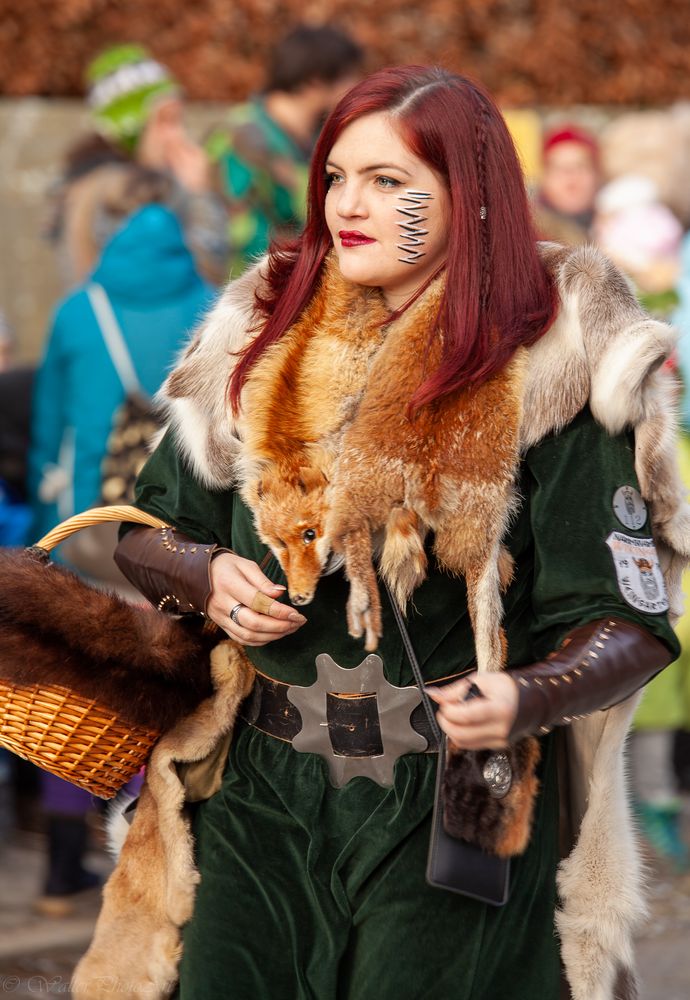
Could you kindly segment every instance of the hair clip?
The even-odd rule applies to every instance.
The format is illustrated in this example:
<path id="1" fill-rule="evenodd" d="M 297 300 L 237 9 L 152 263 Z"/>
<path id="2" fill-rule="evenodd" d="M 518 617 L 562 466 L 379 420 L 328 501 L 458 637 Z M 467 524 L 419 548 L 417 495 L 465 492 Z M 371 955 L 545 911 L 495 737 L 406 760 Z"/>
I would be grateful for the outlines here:
<path id="1" fill-rule="evenodd" d="M 481 220 L 485 220 L 487 217 L 487 209 L 485 205 L 481 205 L 479 212 L 479 216 Z"/>

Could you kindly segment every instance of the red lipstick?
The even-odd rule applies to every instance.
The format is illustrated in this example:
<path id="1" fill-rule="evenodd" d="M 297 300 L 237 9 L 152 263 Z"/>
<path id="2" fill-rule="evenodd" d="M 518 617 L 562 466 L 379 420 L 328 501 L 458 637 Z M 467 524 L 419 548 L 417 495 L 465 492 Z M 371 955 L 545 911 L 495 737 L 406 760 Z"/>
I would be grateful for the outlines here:
<path id="1" fill-rule="evenodd" d="M 376 242 L 375 240 L 366 236 L 358 231 L 339 231 L 338 235 L 341 241 L 343 247 L 353 247 L 367 245 Z"/>

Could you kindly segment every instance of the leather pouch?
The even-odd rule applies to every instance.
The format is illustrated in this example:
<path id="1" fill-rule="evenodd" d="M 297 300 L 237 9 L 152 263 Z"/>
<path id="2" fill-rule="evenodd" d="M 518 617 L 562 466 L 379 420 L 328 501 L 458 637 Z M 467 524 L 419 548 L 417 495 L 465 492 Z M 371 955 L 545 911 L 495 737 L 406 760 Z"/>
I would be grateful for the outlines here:
<path id="1" fill-rule="evenodd" d="M 427 863 L 426 878 L 429 885 L 473 898 L 490 905 L 501 906 L 508 902 L 510 882 L 510 859 L 486 852 L 474 844 L 449 834 L 444 827 L 444 779 L 446 768 L 447 742 L 444 737 L 440 746 L 433 815 Z"/>
<path id="2" fill-rule="evenodd" d="M 400 609 L 387 583 L 386 589 L 391 606 L 422 700 L 439 753 L 431 833 L 427 864 L 426 879 L 431 886 L 455 892 L 495 906 L 506 904 L 509 895 L 510 861 L 508 856 L 500 857 L 463 838 L 451 834 L 444 826 L 444 816 L 451 816 L 451 811 L 446 812 L 445 791 L 445 779 L 447 767 L 447 743 L 436 720 L 433 706 L 425 688 L 420 666 Z M 471 685 L 465 700 L 483 695 L 476 685 Z M 481 791 L 482 803 L 487 804 L 488 786 L 485 780 Z M 461 820 L 458 832 L 470 833 L 469 828 L 465 831 Z M 488 755 L 496 754 L 492 751 L 485 751 Z"/>

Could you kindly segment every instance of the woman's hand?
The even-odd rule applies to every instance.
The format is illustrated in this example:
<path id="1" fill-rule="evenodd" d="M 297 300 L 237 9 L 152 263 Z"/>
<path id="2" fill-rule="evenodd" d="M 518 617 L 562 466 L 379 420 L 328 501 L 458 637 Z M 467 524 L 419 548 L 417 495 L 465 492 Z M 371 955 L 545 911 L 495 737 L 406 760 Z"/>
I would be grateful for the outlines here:
<path id="1" fill-rule="evenodd" d="M 437 716 L 439 725 L 455 748 L 472 750 L 504 748 L 508 742 L 508 737 L 517 714 L 518 700 L 518 689 L 514 680 L 505 672 L 474 674 L 442 687 L 427 687 L 428 696 L 439 705 Z M 465 703 L 464 699 L 472 682 L 476 684 L 484 697 L 475 697 Z"/>
<path id="2" fill-rule="evenodd" d="M 278 601 L 286 589 L 282 586 L 274 584 L 266 577 L 255 562 L 232 553 L 221 553 L 212 560 L 210 570 L 212 590 L 206 605 L 206 614 L 233 639 L 245 646 L 261 646 L 294 632 L 308 620 L 291 607 Z M 268 600 L 266 613 L 250 610 L 258 593 L 265 595 Z M 230 618 L 230 612 L 238 605 L 243 605 L 236 614 L 237 623 Z"/>

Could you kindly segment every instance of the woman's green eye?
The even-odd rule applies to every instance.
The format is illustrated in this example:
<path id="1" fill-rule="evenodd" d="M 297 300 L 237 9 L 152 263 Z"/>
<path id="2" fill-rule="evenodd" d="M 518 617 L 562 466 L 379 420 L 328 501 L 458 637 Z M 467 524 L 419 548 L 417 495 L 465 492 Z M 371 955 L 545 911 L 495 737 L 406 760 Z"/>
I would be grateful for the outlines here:
<path id="1" fill-rule="evenodd" d="M 381 176 L 377 178 L 377 182 L 380 187 L 387 188 L 393 188 L 399 186 L 400 182 L 390 177 Z"/>

